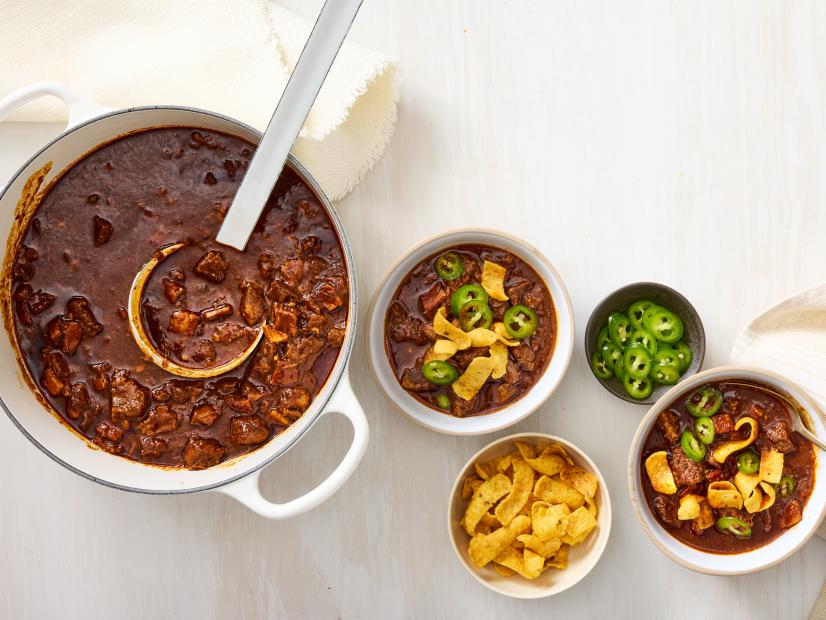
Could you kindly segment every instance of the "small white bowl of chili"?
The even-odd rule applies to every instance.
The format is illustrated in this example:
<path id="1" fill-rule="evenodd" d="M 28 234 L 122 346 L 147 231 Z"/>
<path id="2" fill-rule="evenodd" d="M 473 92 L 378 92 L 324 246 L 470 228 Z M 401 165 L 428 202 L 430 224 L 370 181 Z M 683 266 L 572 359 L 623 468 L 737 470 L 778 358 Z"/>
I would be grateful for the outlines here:
<path id="1" fill-rule="evenodd" d="M 430 429 L 447 434 L 479 435 L 507 428 L 531 414 L 551 396 L 563 378 L 572 356 L 574 332 L 573 310 L 563 280 L 545 256 L 525 241 L 501 232 L 482 229 L 461 229 L 434 236 L 409 249 L 389 270 L 377 288 L 369 311 L 367 335 L 368 359 L 376 379 L 389 400 L 414 421 Z M 486 327 L 491 330 L 511 316 L 519 317 L 503 335 L 516 346 L 508 346 L 507 374 L 495 380 L 490 375 L 476 395 L 468 399 L 458 396 L 455 380 L 463 375 L 474 358 L 491 356 L 486 347 L 474 347 L 457 351 L 440 366 L 449 376 L 434 377 L 446 383 L 437 386 L 426 376 L 423 359 L 436 340 L 446 339 L 433 331 L 435 315 L 440 312 L 456 327 Z M 505 269 L 503 286 L 507 300 L 498 300 L 485 295 L 480 277 L 486 261 Z M 464 305 L 482 295 L 484 303 L 476 305 L 475 322 L 461 322 L 457 300 Z"/>
<path id="2" fill-rule="evenodd" d="M 727 366 L 704 371 L 681 382 L 662 395 L 642 420 L 632 441 L 628 458 L 628 487 L 634 511 L 647 536 L 669 559 L 698 572 L 716 575 L 741 575 L 760 571 L 786 560 L 806 543 L 826 515 L 826 462 L 821 451 L 793 432 L 787 423 L 782 423 L 791 446 L 775 445 L 776 435 L 769 436 L 763 426 L 774 426 L 781 402 L 770 393 L 778 394 L 800 412 L 810 430 L 820 437 L 826 436 L 826 419 L 814 399 L 790 380 L 767 370 L 737 366 Z M 700 419 L 711 419 L 715 429 L 726 415 L 736 432 L 736 422 L 748 417 L 756 421 L 755 440 L 727 457 L 736 465 L 740 454 L 758 448 L 760 462 L 764 451 L 775 449 L 784 454 L 783 475 L 792 474 L 796 481 L 789 490 L 798 494 L 784 498 L 781 484 L 774 485 L 776 498 L 768 508 L 774 513 L 763 517 L 763 509 L 749 514 L 745 507 L 730 510 L 714 506 L 705 488 L 712 483 L 709 473 L 723 471 L 725 475 L 713 478 L 717 483 L 728 480 L 735 472 L 744 470 L 724 458 L 724 463 L 715 465 L 706 458 L 718 454 L 715 449 L 730 439 L 742 439 L 740 432 L 730 435 L 719 428 L 708 447 L 694 441 L 684 441 Z M 704 526 L 703 535 L 698 534 L 691 521 L 674 522 L 666 513 L 665 501 L 675 503 L 686 493 L 700 494 L 700 504 L 707 503 L 713 507 L 714 524 Z M 656 451 L 667 452 L 675 490 L 654 488 L 646 461 Z M 708 417 L 698 419 L 688 406 L 693 394 L 709 389 L 717 389 L 716 400 Z M 768 405 L 759 402 L 756 412 L 748 397 L 729 391 L 727 386 L 757 386 L 764 399 L 778 402 L 761 414 Z M 798 461 L 803 450 L 813 449 L 810 467 L 802 480 Z M 692 474 L 695 467 L 685 459 L 690 459 L 704 472 L 700 481 L 684 478 L 683 470 Z M 792 502 L 797 503 L 795 518 L 785 525 L 786 511 Z M 728 545 L 722 545 L 719 541 L 722 535 L 732 535 Z M 731 514 L 746 528 L 734 529 Z M 668 423 L 668 415 L 680 422 Z M 770 497 L 769 488 L 762 487 L 765 495 Z M 727 516 L 727 523 L 721 523 L 720 516 Z M 654 501 L 660 501 L 664 507 L 658 508 Z M 675 452 L 682 452 L 675 461 Z M 668 424 L 673 427 L 669 437 Z M 772 530 L 762 530 L 767 524 Z"/>

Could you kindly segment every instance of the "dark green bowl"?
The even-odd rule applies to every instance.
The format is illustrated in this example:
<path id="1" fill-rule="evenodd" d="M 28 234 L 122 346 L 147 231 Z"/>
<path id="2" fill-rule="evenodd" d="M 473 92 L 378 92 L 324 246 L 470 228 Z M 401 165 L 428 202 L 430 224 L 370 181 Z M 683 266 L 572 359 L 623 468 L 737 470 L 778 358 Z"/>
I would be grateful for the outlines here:
<path id="1" fill-rule="evenodd" d="M 692 362 L 684 374 L 680 377 L 680 381 L 697 373 L 702 365 L 705 352 L 705 334 L 702 322 L 696 310 L 684 296 L 675 290 L 662 284 L 649 282 L 640 282 L 627 285 L 612 293 L 598 304 L 590 316 L 585 333 L 585 345 L 586 359 L 592 376 L 614 395 L 628 402 L 650 405 L 656 402 L 660 396 L 673 386 L 657 386 L 647 399 L 635 399 L 628 394 L 620 381 L 613 377 L 606 380 L 596 377 L 590 370 L 591 359 L 596 349 L 596 342 L 600 329 L 606 324 L 608 316 L 613 312 L 625 312 L 632 303 L 642 299 L 647 299 L 674 312 L 683 320 L 684 334 L 682 339 L 692 351 Z"/>

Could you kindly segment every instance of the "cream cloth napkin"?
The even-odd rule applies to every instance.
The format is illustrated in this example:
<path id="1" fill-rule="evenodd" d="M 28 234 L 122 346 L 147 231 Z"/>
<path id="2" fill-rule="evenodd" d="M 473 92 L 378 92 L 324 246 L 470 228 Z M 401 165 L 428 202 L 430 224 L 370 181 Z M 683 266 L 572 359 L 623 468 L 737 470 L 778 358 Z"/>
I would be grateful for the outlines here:
<path id="1" fill-rule="evenodd" d="M 787 377 L 799 385 L 826 408 L 826 284 L 822 284 L 791 297 L 771 308 L 756 318 L 737 336 L 730 357 L 732 363 L 761 367 Z M 810 615 L 810 620 L 826 620 L 826 584 L 825 582 Z M 818 535 L 826 539 L 826 520 L 818 528 Z"/>
<path id="2" fill-rule="evenodd" d="M 237 118 L 261 130 L 265 128 L 313 24 L 268 0 L 85 0 L 0 0 L 0 56 L 3 66 L 0 72 L 0 97 L 34 81 L 53 80 L 65 84 L 91 100 L 113 108 L 152 104 L 179 104 L 209 109 Z M 380 157 L 392 135 L 397 118 L 400 76 L 397 60 L 347 40 L 339 54 L 292 152 L 306 165 L 332 199 L 340 199 L 358 183 Z M 44 98 L 20 109 L 10 120 L 53 121 L 66 119 L 66 110 L 58 101 Z"/>

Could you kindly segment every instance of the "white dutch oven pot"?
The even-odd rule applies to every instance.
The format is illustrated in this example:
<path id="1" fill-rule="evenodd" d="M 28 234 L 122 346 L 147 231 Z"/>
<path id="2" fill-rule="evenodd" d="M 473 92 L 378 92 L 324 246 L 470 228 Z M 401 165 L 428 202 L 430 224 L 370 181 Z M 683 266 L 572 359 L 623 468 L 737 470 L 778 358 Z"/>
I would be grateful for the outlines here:
<path id="1" fill-rule="evenodd" d="M 262 516 L 281 519 L 298 515 L 327 500 L 345 483 L 359 464 L 368 443 L 369 429 L 362 409 L 351 388 L 346 367 L 353 344 L 357 311 L 357 295 L 353 261 L 345 233 L 330 202 L 316 182 L 299 162 L 291 156 L 287 164 L 313 189 L 334 225 L 342 246 L 350 282 L 348 320 L 345 338 L 337 360 L 325 384 L 303 416 L 285 431 L 257 450 L 203 471 L 153 467 L 111 455 L 81 440 L 39 402 L 22 376 L 7 330 L 0 338 L 0 405 L 23 434 L 52 459 L 79 475 L 108 486 L 130 491 L 159 494 L 172 494 L 214 490 L 231 496 Z M 224 132 L 258 143 L 261 133 L 242 123 L 216 113 L 197 109 L 169 106 L 152 106 L 113 111 L 81 98 L 75 93 L 55 83 L 37 83 L 16 92 L 0 101 L 0 119 L 22 104 L 45 95 L 55 95 L 67 104 L 70 113 L 66 130 L 31 157 L 12 178 L 0 196 L 0 238 L 8 238 L 17 202 L 27 179 L 50 161 L 53 165 L 44 185 L 94 147 L 128 132 L 143 128 L 174 125 L 192 126 Z M 262 469 L 283 454 L 303 436 L 316 420 L 329 412 L 347 416 L 353 426 L 354 434 L 351 445 L 342 461 L 327 479 L 303 496 L 283 504 L 270 503 L 259 492 L 258 478 Z"/>

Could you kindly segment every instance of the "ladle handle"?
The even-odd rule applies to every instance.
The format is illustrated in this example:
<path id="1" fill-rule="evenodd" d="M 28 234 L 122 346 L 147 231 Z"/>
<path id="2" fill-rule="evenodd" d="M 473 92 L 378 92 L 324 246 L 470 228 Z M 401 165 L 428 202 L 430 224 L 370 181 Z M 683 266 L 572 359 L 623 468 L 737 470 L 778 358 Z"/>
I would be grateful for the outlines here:
<path id="1" fill-rule="evenodd" d="M 290 151 L 316 98 L 329 70 L 360 7 L 362 0 L 326 0 L 318 18 L 265 132 L 258 146 L 216 238 L 219 243 L 243 250 L 273 189 Z"/>
<path id="2" fill-rule="evenodd" d="M 259 486 L 259 478 L 262 470 L 258 470 L 239 480 L 220 487 L 215 490 L 232 497 L 253 511 L 264 517 L 272 519 L 285 519 L 297 516 L 323 503 L 339 490 L 354 472 L 358 466 L 366 450 L 369 439 L 369 426 L 361 405 L 352 390 L 346 371 L 342 376 L 329 403 L 321 415 L 336 413 L 346 416 L 353 426 L 353 437 L 352 442 L 344 458 L 328 478 L 316 487 L 302 496 L 282 504 L 273 503 L 262 496 Z"/>

